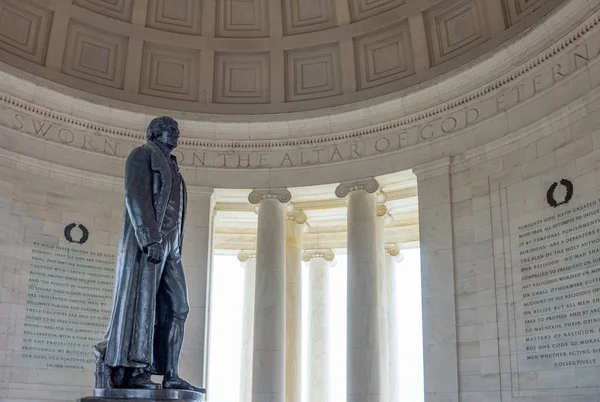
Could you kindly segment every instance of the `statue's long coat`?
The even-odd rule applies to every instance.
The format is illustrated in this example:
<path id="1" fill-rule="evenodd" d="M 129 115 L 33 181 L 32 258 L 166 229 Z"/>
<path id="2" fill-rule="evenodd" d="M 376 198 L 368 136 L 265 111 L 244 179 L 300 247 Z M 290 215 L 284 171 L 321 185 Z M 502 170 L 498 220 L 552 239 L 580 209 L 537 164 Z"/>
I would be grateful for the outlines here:
<path id="1" fill-rule="evenodd" d="M 133 150 L 126 161 L 125 172 L 125 207 L 122 232 L 117 260 L 113 306 L 110 320 L 105 339 L 106 343 L 105 363 L 112 367 L 149 367 L 154 364 L 153 370 L 158 374 L 163 373 L 162 363 L 165 357 L 159 355 L 165 348 L 154 348 L 155 342 L 161 344 L 161 339 L 154 339 L 155 327 L 159 328 L 166 318 L 157 298 L 157 292 L 161 274 L 160 270 L 161 264 L 154 264 L 147 262 L 147 255 L 143 250 L 150 244 L 161 240 L 161 227 L 172 188 L 171 167 L 167 158 L 155 143 L 150 142 Z M 180 245 L 182 244 L 186 205 L 186 191 L 183 179 L 180 175 L 183 188 L 183 216 L 181 224 Z M 161 336 L 157 330 L 157 338 Z"/>

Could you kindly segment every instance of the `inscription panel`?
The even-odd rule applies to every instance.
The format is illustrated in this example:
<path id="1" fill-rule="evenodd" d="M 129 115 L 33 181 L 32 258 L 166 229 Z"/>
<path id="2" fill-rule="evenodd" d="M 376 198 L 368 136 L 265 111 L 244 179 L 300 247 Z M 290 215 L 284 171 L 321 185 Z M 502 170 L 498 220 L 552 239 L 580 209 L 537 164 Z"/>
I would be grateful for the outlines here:
<path id="1" fill-rule="evenodd" d="M 34 242 L 31 251 L 31 255 L 27 263 L 29 267 L 25 313 L 17 322 L 17 333 L 22 334 L 20 347 L 16 346 L 13 361 L 17 366 L 25 367 L 91 370 L 94 362 L 93 347 L 103 336 L 109 318 L 112 298 L 114 278 L 115 255 L 92 251 L 89 247 L 74 245 L 64 246 Z"/>
<path id="2" fill-rule="evenodd" d="M 596 366 L 600 361 L 600 192 L 589 193 L 569 200 L 573 194 L 564 186 L 553 186 L 554 190 L 548 192 L 548 206 L 536 211 L 509 217 L 510 243 L 510 254 L 512 269 L 512 294 L 514 302 L 514 339 L 512 343 L 517 357 L 514 369 L 520 376 L 530 372 L 541 372 Z M 518 387 L 522 390 L 533 387 L 525 383 Z M 595 384 L 600 385 L 600 377 Z"/>

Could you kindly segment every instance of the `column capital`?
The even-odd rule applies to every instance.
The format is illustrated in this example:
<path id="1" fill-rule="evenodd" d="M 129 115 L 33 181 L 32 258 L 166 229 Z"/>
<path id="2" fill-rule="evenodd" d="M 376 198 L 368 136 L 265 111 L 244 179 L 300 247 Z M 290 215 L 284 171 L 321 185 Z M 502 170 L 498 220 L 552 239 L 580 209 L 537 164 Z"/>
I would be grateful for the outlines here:
<path id="1" fill-rule="evenodd" d="M 335 191 L 336 196 L 340 198 L 346 197 L 350 192 L 358 190 L 364 190 L 368 193 L 375 193 L 379 188 L 379 183 L 373 178 L 365 178 L 367 179 L 362 179 L 345 182 L 340 183 L 337 187 Z"/>
<path id="2" fill-rule="evenodd" d="M 385 244 L 384 248 L 385 252 L 386 253 L 392 256 L 398 256 L 400 253 L 400 249 L 398 245 L 396 244 Z"/>
<path id="3" fill-rule="evenodd" d="M 324 250 L 305 250 L 302 254 L 302 260 L 305 262 L 309 262 L 311 259 L 316 258 L 322 258 L 326 260 L 327 261 L 332 262 L 335 258 L 335 253 L 330 249 L 326 249 Z"/>
<path id="4" fill-rule="evenodd" d="M 248 261 L 249 259 L 256 258 L 256 251 L 254 250 L 242 250 L 238 253 L 237 258 L 241 263 Z"/>
<path id="5" fill-rule="evenodd" d="M 268 199 L 276 199 L 283 203 L 288 203 L 291 199 L 291 193 L 285 188 L 273 188 L 271 189 L 255 189 L 249 194 L 248 199 L 250 203 L 255 204 L 259 204 L 261 200 Z"/>
<path id="6" fill-rule="evenodd" d="M 376 213 L 377 217 L 383 217 L 387 215 L 388 213 L 388 209 L 386 205 L 384 204 L 378 204 L 376 207 Z"/>
<path id="7" fill-rule="evenodd" d="M 401 262 L 404 258 L 404 256 L 399 247 L 397 244 L 386 244 L 384 247 L 385 253 L 391 255 L 389 256 L 396 257 L 396 262 Z"/>
<path id="8" fill-rule="evenodd" d="M 307 215 L 301 210 L 293 210 L 293 211 L 286 213 L 286 218 L 287 220 L 291 220 L 298 224 L 303 224 L 307 222 Z"/>

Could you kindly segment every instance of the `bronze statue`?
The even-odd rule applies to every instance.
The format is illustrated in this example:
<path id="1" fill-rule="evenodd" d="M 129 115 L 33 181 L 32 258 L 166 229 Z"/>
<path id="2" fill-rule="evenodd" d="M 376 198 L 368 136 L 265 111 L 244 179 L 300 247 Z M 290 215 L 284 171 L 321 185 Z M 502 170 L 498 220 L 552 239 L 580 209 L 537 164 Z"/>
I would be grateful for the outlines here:
<path id="1" fill-rule="evenodd" d="M 178 363 L 184 335 L 184 326 L 189 310 L 186 281 L 181 260 L 181 255 L 186 208 L 186 187 L 178 168 L 176 159 L 172 152 L 177 146 L 180 133 L 177 122 L 168 116 L 153 119 L 147 129 L 147 143 L 133 150 L 126 161 L 125 172 L 125 207 L 122 232 L 117 260 L 113 306 L 105 339 L 94 348 L 97 360 L 96 388 L 158 389 L 161 385 L 151 382 L 151 375 L 163 375 L 162 388 L 202 392 L 206 390 L 194 386 L 180 378 L 178 372 Z"/>

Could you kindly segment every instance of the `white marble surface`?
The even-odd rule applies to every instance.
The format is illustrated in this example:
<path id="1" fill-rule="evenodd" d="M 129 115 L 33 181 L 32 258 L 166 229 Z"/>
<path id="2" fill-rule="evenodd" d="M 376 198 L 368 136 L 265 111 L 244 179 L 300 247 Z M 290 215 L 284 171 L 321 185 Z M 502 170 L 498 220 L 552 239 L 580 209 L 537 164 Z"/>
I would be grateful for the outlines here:
<path id="1" fill-rule="evenodd" d="M 253 349 L 252 389 L 252 402 L 285 402 L 285 319 L 286 315 L 285 306 L 286 262 L 285 205 L 278 199 L 279 195 L 264 190 L 259 197 L 256 274 Z"/>

